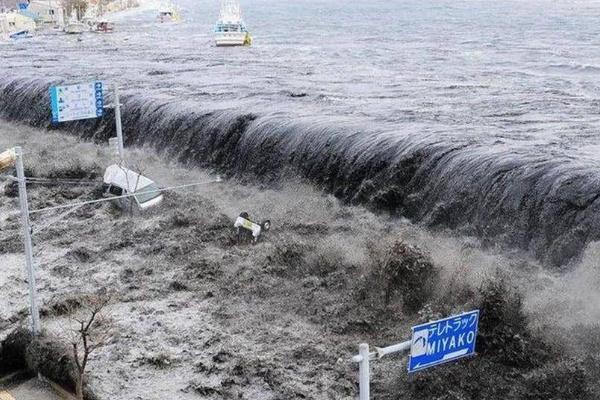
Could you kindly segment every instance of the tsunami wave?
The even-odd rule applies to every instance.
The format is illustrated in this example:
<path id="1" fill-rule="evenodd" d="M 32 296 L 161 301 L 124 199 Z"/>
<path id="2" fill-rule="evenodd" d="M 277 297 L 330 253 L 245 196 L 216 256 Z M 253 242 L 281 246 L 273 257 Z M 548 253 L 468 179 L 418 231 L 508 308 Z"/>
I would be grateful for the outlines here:
<path id="1" fill-rule="evenodd" d="M 232 176 L 269 182 L 292 176 L 304 178 L 349 204 L 361 204 L 378 211 L 404 217 L 431 228 L 446 228 L 481 239 L 484 244 L 496 244 L 524 250 L 550 267 L 564 266 L 579 257 L 587 244 L 600 238 L 600 176 L 596 164 L 565 155 L 523 151 L 497 146 L 490 146 L 467 137 L 462 139 L 386 131 L 345 118 L 304 117 L 296 118 L 274 113 L 261 115 L 236 111 L 204 112 L 195 104 L 146 98 L 142 95 L 122 96 L 125 145 L 149 146 L 166 156 L 187 165 L 211 168 Z M 0 118 L 26 123 L 36 127 L 52 129 L 48 99 L 48 86 L 59 83 L 38 80 L 0 79 Z M 114 113 L 109 109 L 102 119 L 62 123 L 60 128 L 87 140 L 104 142 L 114 135 Z"/>

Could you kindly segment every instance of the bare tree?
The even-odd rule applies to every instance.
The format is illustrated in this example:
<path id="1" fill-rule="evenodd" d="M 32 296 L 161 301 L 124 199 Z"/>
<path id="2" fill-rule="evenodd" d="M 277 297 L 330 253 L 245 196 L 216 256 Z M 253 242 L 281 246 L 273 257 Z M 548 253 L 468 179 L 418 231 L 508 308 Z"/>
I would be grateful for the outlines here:
<path id="1" fill-rule="evenodd" d="M 90 296 L 85 300 L 80 309 L 71 316 L 71 328 L 69 332 L 70 345 L 72 346 L 73 357 L 77 368 L 75 380 L 76 392 L 77 399 L 84 400 L 83 387 L 86 375 L 86 371 L 90 359 L 90 355 L 98 349 L 107 345 L 113 334 L 113 329 L 112 322 L 106 314 L 106 309 L 110 302 L 110 297 L 106 296 Z"/>

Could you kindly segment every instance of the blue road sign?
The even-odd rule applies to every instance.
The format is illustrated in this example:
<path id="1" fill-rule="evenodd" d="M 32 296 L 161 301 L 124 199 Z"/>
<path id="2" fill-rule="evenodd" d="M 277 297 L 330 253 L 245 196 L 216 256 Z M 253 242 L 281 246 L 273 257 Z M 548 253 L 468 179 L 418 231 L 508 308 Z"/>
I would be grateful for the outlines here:
<path id="1" fill-rule="evenodd" d="M 479 310 L 469 312 L 440 320 L 419 325 L 412 328 L 411 352 L 408 365 L 408 372 L 411 373 L 465 357 L 474 355 L 478 330 Z"/>
<path id="2" fill-rule="evenodd" d="M 61 122 L 84 119 L 102 117 L 104 113 L 104 103 L 103 84 L 100 80 L 87 83 L 67 86 L 54 86 L 50 88 L 50 96 L 52 112 L 52 122 L 55 124 Z"/>

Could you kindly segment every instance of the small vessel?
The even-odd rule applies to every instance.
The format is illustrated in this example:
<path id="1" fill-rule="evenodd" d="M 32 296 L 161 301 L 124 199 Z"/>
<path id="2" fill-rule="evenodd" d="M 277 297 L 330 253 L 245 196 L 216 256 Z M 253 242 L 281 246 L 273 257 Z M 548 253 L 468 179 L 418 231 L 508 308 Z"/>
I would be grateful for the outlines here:
<path id="1" fill-rule="evenodd" d="M 240 5 L 238 0 L 221 0 L 221 6 L 220 15 L 214 29 L 216 45 L 219 46 L 248 46 L 252 44 L 252 39 L 244 23 L 241 10 Z"/>
<path id="2" fill-rule="evenodd" d="M 99 3 L 98 6 L 91 6 L 87 8 L 86 12 L 83 17 L 81 22 L 86 25 L 88 30 L 95 33 L 111 33 L 114 31 L 114 27 L 113 23 L 109 22 L 103 15 L 102 8 L 102 3 Z"/>
<path id="3" fill-rule="evenodd" d="M 81 34 L 89 30 L 89 26 L 80 21 L 77 17 L 77 13 L 72 11 L 68 22 L 64 28 L 65 33 L 70 34 Z"/>
<path id="4" fill-rule="evenodd" d="M 114 25 L 110 22 L 106 20 L 98 20 L 92 28 L 92 32 L 99 33 L 112 33 L 114 30 Z"/>
<path id="5" fill-rule="evenodd" d="M 179 9 L 174 5 L 170 2 L 163 2 L 161 4 L 157 18 L 161 23 L 168 22 L 179 22 L 181 19 L 181 15 Z"/>
<path id="6" fill-rule="evenodd" d="M 24 30 L 22 31 L 14 32 L 9 35 L 9 38 L 12 39 L 24 39 L 31 38 L 34 36 L 28 30 Z"/>

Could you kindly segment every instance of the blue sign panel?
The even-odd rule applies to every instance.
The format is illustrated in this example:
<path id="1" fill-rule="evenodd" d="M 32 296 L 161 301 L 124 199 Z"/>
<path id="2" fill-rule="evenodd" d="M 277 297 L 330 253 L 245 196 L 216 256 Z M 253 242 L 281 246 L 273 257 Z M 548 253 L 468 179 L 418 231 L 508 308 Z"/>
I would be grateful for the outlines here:
<path id="1" fill-rule="evenodd" d="M 61 122 L 102 117 L 104 113 L 104 107 L 103 84 L 101 81 L 94 81 L 89 83 L 66 86 L 54 86 L 50 88 L 50 97 L 52 113 L 52 122 L 55 124 Z"/>
<path id="2" fill-rule="evenodd" d="M 478 330 L 479 310 L 469 312 L 440 320 L 419 325 L 412 328 L 411 354 L 409 358 L 408 369 L 409 373 L 418 371 L 475 354 L 476 341 Z"/>

